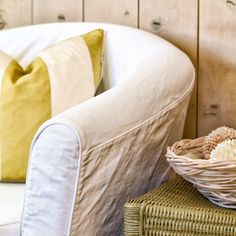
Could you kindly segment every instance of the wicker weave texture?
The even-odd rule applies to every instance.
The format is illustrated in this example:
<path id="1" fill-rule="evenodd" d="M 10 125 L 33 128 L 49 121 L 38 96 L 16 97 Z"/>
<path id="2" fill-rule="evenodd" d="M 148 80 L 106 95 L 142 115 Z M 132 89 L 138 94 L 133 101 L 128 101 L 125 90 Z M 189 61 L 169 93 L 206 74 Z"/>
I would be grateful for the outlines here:
<path id="1" fill-rule="evenodd" d="M 208 160 L 198 159 L 194 159 L 187 157 L 186 153 L 190 152 L 196 154 L 199 158 L 203 157 L 203 149 L 205 136 L 197 139 L 191 140 L 182 140 L 175 143 L 172 147 L 168 147 L 166 155 L 168 161 L 173 168 L 177 173 L 196 186 L 200 192 L 212 202 L 220 206 L 228 208 L 236 209 L 236 160 L 228 161 Z"/>
<path id="2" fill-rule="evenodd" d="M 188 182 L 180 177 L 178 177 L 174 180 L 170 181 L 162 186 L 144 195 L 132 200 L 125 204 L 124 228 L 125 236 L 236 236 L 236 211 L 219 207 L 211 203 L 205 198 Z"/>

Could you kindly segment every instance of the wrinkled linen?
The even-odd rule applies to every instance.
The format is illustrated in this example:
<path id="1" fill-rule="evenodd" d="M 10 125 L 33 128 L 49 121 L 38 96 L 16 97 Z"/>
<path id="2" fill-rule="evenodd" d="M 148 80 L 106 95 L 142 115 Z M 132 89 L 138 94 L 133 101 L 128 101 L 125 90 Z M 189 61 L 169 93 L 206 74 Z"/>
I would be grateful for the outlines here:
<path id="1" fill-rule="evenodd" d="M 41 229 L 41 233 L 46 233 L 48 228 L 44 226 L 48 221 L 48 226 L 53 230 L 51 235 L 68 235 L 74 236 L 83 235 L 93 236 L 108 235 L 122 235 L 123 213 L 123 206 L 126 201 L 143 193 L 159 185 L 173 176 L 173 172 L 167 163 L 164 155 L 166 147 L 182 137 L 187 107 L 194 81 L 194 70 L 186 56 L 177 57 L 173 55 L 163 56 L 160 67 L 155 69 L 155 55 L 148 64 L 136 69 L 126 82 L 90 100 L 67 111 L 43 125 L 35 139 L 32 149 L 32 154 L 38 141 L 45 142 L 41 136 L 42 131 L 49 132 L 47 127 L 63 124 L 76 131 L 80 141 L 73 145 L 79 145 L 79 153 L 76 158 L 80 159 L 80 165 L 73 168 L 74 174 L 70 178 L 72 185 L 66 190 L 72 196 L 71 186 L 73 185 L 74 196 L 65 206 L 63 199 L 54 200 L 64 203 L 60 205 L 71 208 L 71 215 L 63 218 L 55 217 L 44 215 L 31 218 L 32 214 L 28 209 L 37 204 L 33 197 L 35 193 L 32 189 L 33 184 L 42 184 L 42 202 L 47 201 L 43 188 L 42 178 L 31 176 L 34 158 L 42 158 L 31 155 L 31 159 L 27 185 L 27 196 L 23 213 L 22 228 L 23 235 L 35 235 L 33 225 L 37 223 L 37 227 Z M 53 208 L 49 210 L 58 215 L 58 210 Z M 41 164 L 47 166 L 43 156 Z M 33 211 L 36 215 L 38 211 L 36 207 Z M 79 171 L 79 175 L 76 174 L 76 167 Z M 60 158 L 67 158 L 62 154 Z M 55 192 L 55 196 L 61 193 Z M 50 178 L 57 178 L 52 175 Z M 52 150 L 54 145 L 50 145 Z M 175 64 L 175 67 L 169 66 Z M 62 232 L 57 234 L 53 232 Z"/>
<path id="2" fill-rule="evenodd" d="M 97 28 L 105 29 L 104 77 L 103 82 L 104 90 L 111 89 L 98 96 L 63 113 L 44 124 L 35 136 L 31 151 L 21 226 L 21 236 L 39 236 L 43 235 L 54 236 L 117 236 L 122 235 L 123 213 L 123 206 L 126 201 L 155 187 L 172 177 L 173 173 L 166 161 L 164 155 L 166 146 L 181 138 L 187 107 L 194 81 L 194 68 L 187 56 L 168 42 L 152 34 L 129 27 L 106 24 L 84 23 L 62 23 L 58 24 L 47 24 L 8 30 L 0 32 L 0 49 L 13 56 L 25 67 L 42 50 L 55 43 L 70 37 L 85 33 Z M 5 235 L 13 232 L 4 231 Z"/>

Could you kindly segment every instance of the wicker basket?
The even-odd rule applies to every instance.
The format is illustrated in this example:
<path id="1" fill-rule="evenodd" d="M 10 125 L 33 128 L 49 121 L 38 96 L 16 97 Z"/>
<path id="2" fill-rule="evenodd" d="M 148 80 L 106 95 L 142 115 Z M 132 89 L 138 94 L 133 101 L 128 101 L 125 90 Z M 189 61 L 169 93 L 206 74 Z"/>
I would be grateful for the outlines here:
<path id="1" fill-rule="evenodd" d="M 171 147 L 168 147 L 166 156 L 168 161 L 173 168 L 178 174 L 182 176 L 188 181 L 194 184 L 201 193 L 213 203 L 223 207 L 236 209 L 236 161 L 212 161 L 201 159 L 200 158 L 203 157 L 203 145 L 205 137 L 202 137 L 197 139 L 191 140 L 188 139 L 177 142 Z M 192 153 L 198 156 L 199 159 L 192 159 L 186 156 L 184 156 L 188 153 Z"/>

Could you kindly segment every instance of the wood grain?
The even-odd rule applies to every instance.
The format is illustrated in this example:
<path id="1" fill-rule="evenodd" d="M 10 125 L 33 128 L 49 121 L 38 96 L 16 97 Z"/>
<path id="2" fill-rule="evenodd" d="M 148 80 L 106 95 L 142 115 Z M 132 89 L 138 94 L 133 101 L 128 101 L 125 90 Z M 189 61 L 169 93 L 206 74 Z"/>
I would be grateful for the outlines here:
<path id="1" fill-rule="evenodd" d="M 5 23 L 5 25 L 4 29 L 5 29 L 22 26 L 31 24 L 32 23 L 31 18 L 31 13 L 32 5 L 31 0 L 0 0 L 0 17 Z"/>
<path id="2" fill-rule="evenodd" d="M 215 0 L 213 5 L 211 0 L 200 0 L 200 23 L 199 56 L 199 92 L 198 101 L 199 107 L 198 122 L 199 136 L 204 135 L 216 127 L 224 125 L 236 128 L 236 48 L 236 6 L 221 0 Z"/>
<path id="3" fill-rule="evenodd" d="M 43 23 L 53 22 L 64 21 L 82 21 L 82 13 L 83 11 L 82 0 L 49 0 L 45 1 L 39 0 L 33 0 L 33 22 L 34 24 Z"/>
<path id="4" fill-rule="evenodd" d="M 198 26 L 198 0 L 180 0 L 176 1 L 172 0 L 140 0 L 140 28 L 150 31 L 157 34 L 171 42 L 177 46 L 189 55 L 196 69 L 197 65 L 197 38 L 198 34 L 197 30 Z M 197 118 L 197 90 L 195 86 L 190 103 L 187 117 L 185 127 L 184 136 L 190 138 L 195 138 L 197 132 L 196 128 Z"/>
<path id="5" fill-rule="evenodd" d="M 138 15 L 138 0 L 98 0 L 100 1 L 94 0 L 85 0 L 84 3 L 84 17 L 85 21 L 98 22 L 104 22 L 120 24 L 127 25 L 135 27 L 137 27 Z"/>

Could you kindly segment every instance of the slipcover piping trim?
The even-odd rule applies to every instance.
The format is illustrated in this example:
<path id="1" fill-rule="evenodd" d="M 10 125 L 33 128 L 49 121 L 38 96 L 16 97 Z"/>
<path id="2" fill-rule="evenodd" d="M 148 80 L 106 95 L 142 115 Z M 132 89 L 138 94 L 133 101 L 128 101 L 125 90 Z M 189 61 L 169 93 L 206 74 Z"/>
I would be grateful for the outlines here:
<path id="1" fill-rule="evenodd" d="M 117 139 L 121 138 L 126 135 L 138 129 L 147 123 L 159 117 L 165 113 L 166 112 L 173 109 L 187 97 L 190 93 L 193 87 L 195 82 L 194 77 L 195 79 L 195 72 L 192 79 L 192 80 L 190 84 L 183 94 L 174 101 L 172 102 L 162 109 L 156 114 L 147 119 L 141 123 L 118 135 L 92 148 L 81 156 L 82 157 L 83 157 L 89 154 L 99 148 L 110 143 L 111 143 Z M 80 134 L 83 134 L 79 136 L 85 137 L 84 136 L 84 133 L 82 129 L 72 120 L 69 119 L 71 118 L 62 118 L 64 117 L 56 119 L 56 123 L 61 122 L 65 124 L 70 124 Z M 83 140 L 83 142 L 87 142 L 87 140 Z M 49 121 L 52 122 L 54 121 Z"/>
<path id="2" fill-rule="evenodd" d="M 58 122 L 54 123 L 49 123 L 39 129 L 34 139 L 33 139 L 30 151 L 30 157 L 31 157 L 31 154 L 34 146 L 37 141 L 44 130 L 49 127 L 56 125 L 63 125 L 69 128 L 74 132 L 78 142 L 79 146 L 78 166 L 77 170 L 75 183 L 74 187 L 74 191 L 72 200 L 72 204 L 71 209 L 69 223 L 67 231 L 67 235 L 70 235 L 72 223 L 74 209 L 76 200 L 77 190 L 79 183 L 80 166 L 81 160 L 81 140 L 77 129 L 74 128 L 72 124 L 70 124 L 70 122 L 65 123 L 61 122 Z M 22 236 L 22 224 L 24 212 L 24 207 L 23 208 L 22 215 L 20 225 L 20 235 Z M 26 193 L 27 187 L 26 187 L 25 191 L 25 195 L 23 205 L 24 206 L 25 206 L 25 202 L 27 197 L 28 197 Z M 31 158 L 30 158 L 28 166 L 30 167 L 31 159 Z M 30 170 L 30 169 L 31 168 L 28 168 L 27 175 L 27 177 Z"/>
<path id="3" fill-rule="evenodd" d="M 105 145 L 105 149 L 110 143 L 114 143 L 127 136 L 128 135 L 130 135 L 139 129 L 143 129 L 141 128 L 149 123 L 147 122 L 153 122 L 151 121 L 155 120 L 162 115 L 174 110 L 179 104 L 183 102 L 185 97 L 190 94 L 188 92 L 191 88 L 192 85 L 193 87 L 193 83 L 191 83 L 191 84 L 185 92 L 180 98 L 163 109 L 157 114 L 153 116 L 149 119 L 143 122 L 139 125 L 132 129 L 110 140 L 99 145 L 92 149 L 88 152 L 81 156 L 81 164 L 80 169 L 82 170 L 84 167 L 84 163 L 86 163 L 86 159 L 92 151 L 99 152 L 102 150 L 98 148 L 103 148 Z M 77 201 L 73 204 L 76 204 L 78 207 L 81 200 L 79 196 L 80 196 L 84 184 L 83 183 L 83 175 L 81 175 L 80 178 L 79 187 L 78 185 L 77 199 L 74 200 Z M 71 221 L 73 222 L 72 223 L 71 228 L 75 227 L 76 222 Z M 70 234 L 75 232 L 71 230 Z M 80 173 L 83 174 L 83 171 Z"/>
<path id="4" fill-rule="evenodd" d="M 167 111 L 171 110 L 174 108 L 185 99 L 186 95 L 187 97 L 191 91 L 193 87 L 195 82 L 194 77 L 195 79 L 195 74 L 194 74 L 192 82 L 182 95 L 177 99 L 165 107 L 156 114 L 139 124 L 132 128 L 124 132 L 119 135 L 100 144 L 91 149 L 87 152 L 82 155 L 85 156 L 105 145 L 110 143 L 117 139 L 122 138 L 122 136 L 124 136 L 132 132 L 141 127 L 147 123 L 159 117 Z M 69 122 L 66 120 L 65 118 L 65 122 Z"/>
<path id="5" fill-rule="evenodd" d="M 184 100 L 186 96 L 188 96 L 194 85 L 195 79 L 194 81 L 195 73 L 192 80 L 190 84 L 183 94 L 176 100 L 168 105 L 153 116 L 149 118 L 143 122 L 141 124 L 137 125 L 129 130 L 124 132 L 121 134 L 98 145 L 91 149 L 86 153 L 82 156 L 81 139 L 79 134 L 84 132 L 82 131 L 74 122 L 67 119 L 63 118 L 58 119 L 55 123 L 51 123 L 51 121 L 50 121 L 43 126 L 38 132 L 32 143 L 31 149 L 30 152 L 30 157 L 34 145 L 40 135 L 46 128 L 57 124 L 64 125 L 69 128 L 70 128 L 74 131 L 79 143 L 79 151 L 78 166 L 77 175 L 74 188 L 74 193 L 72 206 L 67 235 L 70 235 L 71 231 L 73 218 L 73 214 L 75 206 L 77 193 L 77 190 L 79 186 L 79 177 L 81 166 L 81 161 L 82 157 L 86 156 L 97 149 L 98 149 L 103 146 L 115 141 L 117 139 L 121 138 L 126 135 L 133 132 L 134 131 L 139 128 L 151 121 L 159 117 L 164 113 L 167 111 L 171 110 Z M 21 220 L 21 225 L 20 230 L 22 230 L 22 222 Z M 29 166 L 30 164 L 30 159 L 29 161 Z M 24 204 L 25 206 L 25 202 L 24 200 Z M 25 197 L 26 199 L 26 194 Z M 23 212 L 22 215 L 23 217 Z"/>

